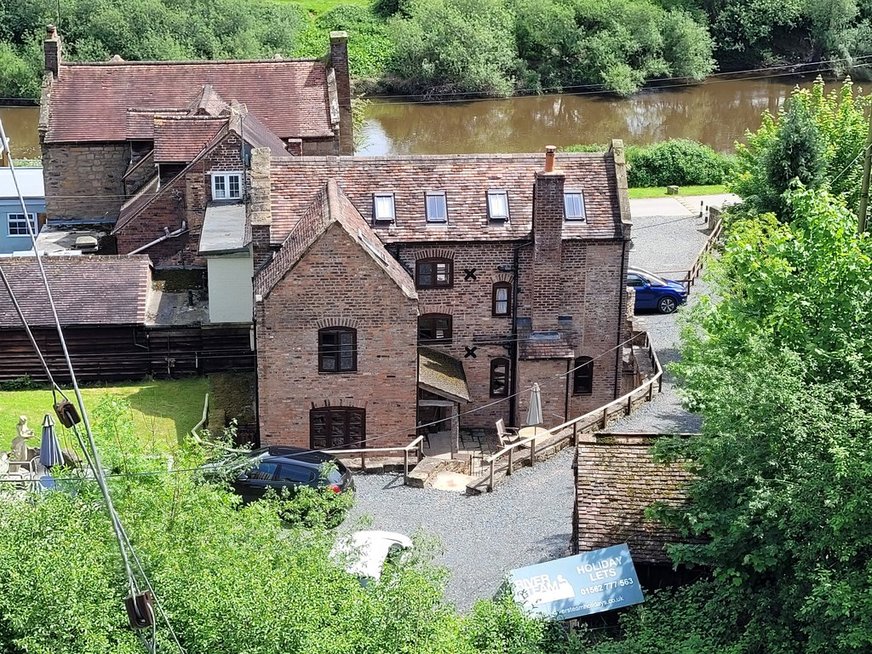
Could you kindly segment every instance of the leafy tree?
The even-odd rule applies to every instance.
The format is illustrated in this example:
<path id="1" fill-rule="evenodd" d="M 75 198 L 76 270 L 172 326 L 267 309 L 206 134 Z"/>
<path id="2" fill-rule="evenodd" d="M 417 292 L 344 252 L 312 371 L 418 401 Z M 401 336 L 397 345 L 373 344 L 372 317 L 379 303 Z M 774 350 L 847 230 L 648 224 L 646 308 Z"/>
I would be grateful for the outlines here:
<path id="1" fill-rule="evenodd" d="M 515 605 L 481 603 L 469 617 L 459 615 L 443 598 L 445 572 L 430 563 L 432 552 L 419 537 L 410 562 L 385 568 L 381 580 L 363 586 L 328 556 L 336 536 L 317 518 L 320 493 L 309 491 L 302 500 L 276 497 L 243 506 L 224 484 L 204 481 L 194 470 L 204 457 L 199 450 L 183 448 L 174 453 L 177 469 L 169 475 L 163 462 L 149 457 L 151 450 L 132 433 L 124 404 L 110 398 L 101 403 L 94 420 L 105 461 L 119 472 L 109 480 L 116 505 L 141 561 L 184 648 L 191 654 L 245 652 L 250 654 L 331 653 L 476 654 L 479 644 L 496 638 L 488 652 L 541 652 L 542 624 L 525 617 Z M 112 530 L 94 481 L 67 473 L 59 475 L 60 490 L 21 497 L 0 488 L 0 567 L 0 650 L 3 654 L 104 652 L 139 654 L 143 647 L 128 626 L 123 603 L 127 588 Z M 174 651 L 168 631 L 159 629 L 159 651 Z M 305 522 L 283 523 L 279 513 L 299 515 L 304 508 Z"/>
<path id="2" fill-rule="evenodd" d="M 409 18 L 395 17 L 391 24 L 395 49 L 388 70 L 397 77 L 397 86 L 412 91 L 422 91 L 433 96 L 456 92 L 467 92 L 484 95 L 508 95 L 514 87 L 512 73 L 517 65 L 512 33 L 513 16 L 501 0 L 418 0 L 409 5 Z"/>
<path id="3" fill-rule="evenodd" d="M 824 146 L 820 133 L 810 114 L 802 96 L 794 96 L 788 103 L 788 107 L 782 119 L 779 132 L 767 153 L 764 162 L 764 167 L 768 184 L 770 188 L 768 195 L 758 199 L 759 208 L 765 211 L 775 211 L 784 218 L 788 218 L 786 207 L 782 200 L 784 193 L 796 182 L 810 188 L 818 188 L 823 181 L 826 164 Z"/>
<path id="4" fill-rule="evenodd" d="M 655 633 L 664 636 L 666 651 L 686 651 L 855 653 L 872 647 L 872 540 L 868 526 L 872 521 L 872 450 L 867 435 L 872 425 L 872 352 L 864 330 L 872 305 L 872 240 L 857 234 L 854 215 L 825 191 L 802 190 L 789 195 L 794 221 L 784 225 L 771 214 L 734 216 L 722 258 L 712 264 L 712 280 L 719 303 L 700 303 L 687 327 L 681 362 L 675 367 L 690 406 L 704 416 L 702 434 L 688 443 L 673 443 L 663 454 L 689 459 L 697 478 L 689 488 L 689 504 L 681 511 L 660 510 L 659 515 L 675 522 L 701 542 L 672 548 L 676 563 L 708 566 L 713 578 L 670 604 L 656 604 L 637 615 L 629 643 L 641 646 Z M 670 634 L 660 626 L 691 610 L 705 619 L 690 622 L 682 631 Z M 633 651 L 617 647 L 603 652 Z"/>
<path id="5" fill-rule="evenodd" d="M 746 144 L 736 143 L 738 173 L 730 186 L 732 191 L 738 194 L 751 206 L 759 210 L 784 209 L 779 196 L 788 187 L 791 175 L 808 184 L 825 184 L 833 194 L 844 199 L 849 206 L 854 206 L 857 201 L 862 170 L 862 159 L 857 157 L 865 146 L 867 124 L 864 113 L 870 105 L 869 97 L 855 91 L 851 81 L 847 80 L 841 88 L 825 94 L 823 81 L 819 78 L 811 89 L 795 89 L 787 106 L 802 104 L 801 113 L 808 113 L 809 122 L 805 116 L 795 115 L 791 119 L 793 136 L 788 135 L 794 142 L 800 132 L 809 133 L 816 131 L 822 150 L 824 169 L 820 180 L 817 176 L 816 156 L 811 157 L 812 166 L 806 170 L 799 170 L 807 165 L 797 160 L 790 164 L 795 168 L 781 167 L 788 150 L 788 137 L 781 138 L 788 116 L 784 109 L 776 116 L 764 111 L 761 127 L 754 133 L 746 133 Z M 808 122 L 814 123 L 816 130 L 809 127 Z M 817 152 L 817 146 L 812 146 L 812 152 Z"/>

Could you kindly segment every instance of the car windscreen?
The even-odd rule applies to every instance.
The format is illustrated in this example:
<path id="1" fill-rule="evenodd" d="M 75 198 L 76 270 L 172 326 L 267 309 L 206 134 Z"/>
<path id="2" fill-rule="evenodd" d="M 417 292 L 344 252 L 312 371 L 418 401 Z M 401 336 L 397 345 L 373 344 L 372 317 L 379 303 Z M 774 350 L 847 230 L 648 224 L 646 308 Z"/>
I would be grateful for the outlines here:
<path id="1" fill-rule="evenodd" d="M 636 269 L 637 270 L 631 270 L 630 272 L 635 274 L 649 282 L 649 284 L 653 285 L 662 286 L 668 286 L 666 280 L 648 271 Z"/>

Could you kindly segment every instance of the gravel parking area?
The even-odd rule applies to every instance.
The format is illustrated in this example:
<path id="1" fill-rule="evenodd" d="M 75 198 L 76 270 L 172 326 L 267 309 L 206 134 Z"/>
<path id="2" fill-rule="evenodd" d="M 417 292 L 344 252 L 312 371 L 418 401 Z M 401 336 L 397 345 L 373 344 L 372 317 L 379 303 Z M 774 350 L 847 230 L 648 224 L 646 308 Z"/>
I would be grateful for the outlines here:
<path id="1" fill-rule="evenodd" d="M 524 468 L 503 483 L 492 493 L 473 497 L 431 489 L 414 489 L 403 486 L 401 475 L 360 475 L 356 476 L 357 500 L 345 526 L 400 531 L 411 535 L 419 530 L 440 540 L 441 549 L 435 561 L 450 570 L 446 596 L 462 611 L 469 609 L 475 600 L 492 597 L 510 569 L 548 560 L 567 554 L 570 546 L 574 497 L 572 465 L 574 450 L 567 448 L 551 459 L 532 468 Z M 643 217 L 634 215 L 634 247 L 631 254 L 630 264 L 654 271 L 686 270 L 705 242 L 704 224 L 697 215 Z M 697 431 L 700 420 L 682 409 L 667 371 L 662 392 L 655 400 L 613 427 L 617 431 L 653 431 L 676 432 Z M 666 316 L 653 314 L 642 317 L 639 324 L 648 330 L 663 365 L 677 358 L 680 311 Z M 691 293 L 691 302 L 705 290 L 698 284 Z"/>

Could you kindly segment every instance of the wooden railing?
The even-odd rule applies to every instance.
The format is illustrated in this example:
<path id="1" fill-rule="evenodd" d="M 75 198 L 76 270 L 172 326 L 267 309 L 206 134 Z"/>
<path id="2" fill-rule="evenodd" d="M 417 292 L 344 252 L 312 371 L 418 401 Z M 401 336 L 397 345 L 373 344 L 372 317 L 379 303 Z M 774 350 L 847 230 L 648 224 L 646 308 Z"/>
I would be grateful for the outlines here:
<path id="1" fill-rule="evenodd" d="M 633 390 L 601 407 L 555 427 L 548 429 L 546 433 L 526 438 L 506 446 L 485 460 L 488 470 L 487 492 L 493 491 L 495 474 L 502 459 L 506 459 L 505 475 L 511 475 L 515 467 L 516 461 L 525 461 L 529 456 L 529 465 L 534 466 L 538 441 L 539 446 L 558 449 L 564 441 L 571 440 L 574 446 L 578 445 L 579 435 L 605 429 L 614 418 L 630 415 L 638 405 L 651 401 L 655 392 L 661 392 L 663 372 L 660 362 L 646 332 L 640 332 L 633 343 L 646 349 L 654 374 Z M 529 447 L 529 453 L 520 450 Z"/>
<path id="2" fill-rule="evenodd" d="M 424 435 L 421 435 L 412 440 L 408 445 L 395 447 L 369 448 L 342 449 L 324 450 L 327 453 L 331 454 L 340 458 L 355 457 L 359 455 L 361 468 L 364 469 L 367 457 L 382 455 L 387 455 L 398 452 L 403 452 L 404 485 L 408 485 L 409 475 L 409 463 L 410 453 L 415 452 L 416 456 L 416 463 L 421 461 L 424 457 L 423 450 Z"/>
<path id="3" fill-rule="evenodd" d="M 668 276 L 674 273 L 684 273 L 683 278 L 674 280 L 686 285 L 688 293 L 701 274 L 707 256 L 715 246 L 722 233 L 723 227 L 722 219 L 718 217 L 717 221 L 713 227 L 705 243 L 688 270 L 677 270 L 657 271 L 658 275 Z"/>

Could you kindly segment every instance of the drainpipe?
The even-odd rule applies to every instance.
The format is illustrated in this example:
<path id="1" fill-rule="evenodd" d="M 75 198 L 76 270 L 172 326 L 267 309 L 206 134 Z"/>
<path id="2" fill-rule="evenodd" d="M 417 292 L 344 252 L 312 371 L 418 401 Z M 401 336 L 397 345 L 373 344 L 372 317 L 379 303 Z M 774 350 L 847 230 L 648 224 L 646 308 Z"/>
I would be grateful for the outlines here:
<path id="1" fill-rule="evenodd" d="M 171 232 L 170 233 L 169 228 L 165 227 L 165 234 L 157 239 L 147 244 L 128 253 L 128 256 L 138 254 L 157 244 L 169 239 L 177 237 L 187 232 L 186 221 L 182 221 L 180 228 Z"/>
<path id="2" fill-rule="evenodd" d="M 622 359 L 621 330 L 624 320 L 626 289 L 626 261 L 628 246 L 630 241 L 624 240 L 622 249 L 621 270 L 621 276 L 619 288 L 619 310 L 616 334 L 616 347 L 615 358 L 616 368 L 615 373 L 614 396 L 616 398 L 621 396 L 621 390 L 620 386 L 623 378 L 621 365 Z"/>
<path id="3" fill-rule="evenodd" d="M 510 387 L 509 411 L 510 413 L 509 419 L 511 424 L 518 424 L 516 420 L 517 402 L 517 386 L 518 354 L 519 350 L 518 341 L 518 325 L 519 267 L 519 253 L 520 249 L 532 245 L 534 241 L 529 241 L 513 247 L 513 280 L 512 325 Z"/>

